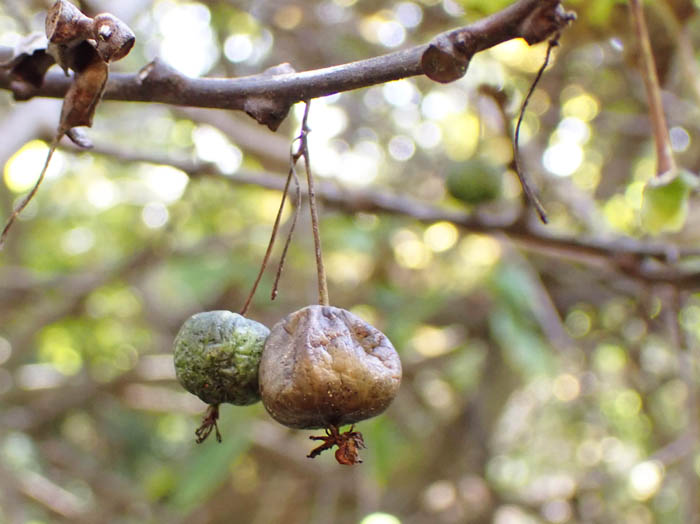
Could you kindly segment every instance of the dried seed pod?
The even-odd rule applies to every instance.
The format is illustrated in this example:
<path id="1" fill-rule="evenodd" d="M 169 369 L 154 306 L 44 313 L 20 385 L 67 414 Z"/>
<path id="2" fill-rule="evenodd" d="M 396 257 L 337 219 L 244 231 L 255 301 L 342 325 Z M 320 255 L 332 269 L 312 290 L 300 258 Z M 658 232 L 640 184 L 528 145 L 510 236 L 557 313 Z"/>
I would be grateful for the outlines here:
<path id="1" fill-rule="evenodd" d="M 65 0 L 57 0 L 49 10 L 45 22 L 45 30 L 47 38 L 53 43 L 66 45 L 75 42 L 81 41 L 91 37 L 93 23 L 91 19 L 82 13 L 76 6 Z"/>
<path id="2" fill-rule="evenodd" d="M 45 30 L 48 40 L 47 53 L 52 56 L 68 76 L 68 71 L 72 67 L 74 49 L 88 38 L 92 38 L 93 28 L 93 20 L 82 13 L 72 4 L 64 0 L 57 0 L 49 10 L 45 22 Z"/>
<path id="3" fill-rule="evenodd" d="M 259 369 L 260 391 L 265 408 L 275 420 L 289 427 L 303 429 L 326 428 L 330 438 L 340 425 L 349 424 L 378 415 L 386 409 L 397 394 L 401 380 L 401 364 L 397 353 L 385 335 L 348 311 L 330 306 L 312 305 L 292 313 L 274 326 L 266 343 Z M 360 448 L 361 436 L 353 441 Z"/>
<path id="4" fill-rule="evenodd" d="M 175 339 L 174 348 L 174 361 L 177 378 L 184 388 L 209 404 L 216 405 L 224 402 L 239 405 L 248 405 L 260 400 L 258 384 L 258 368 L 265 341 L 269 334 L 269 329 L 262 324 L 228 311 L 212 311 L 195 314 L 186 320 Z"/>
<path id="5" fill-rule="evenodd" d="M 96 48 L 102 59 L 106 62 L 115 61 L 119 60 L 127 55 L 133 46 L 135 41 L 135 35 L 126 24 L 116 17 L 108 13 L 103 13 L 96 16 L 93 23 L 94 39 L 96 43 Z"/>

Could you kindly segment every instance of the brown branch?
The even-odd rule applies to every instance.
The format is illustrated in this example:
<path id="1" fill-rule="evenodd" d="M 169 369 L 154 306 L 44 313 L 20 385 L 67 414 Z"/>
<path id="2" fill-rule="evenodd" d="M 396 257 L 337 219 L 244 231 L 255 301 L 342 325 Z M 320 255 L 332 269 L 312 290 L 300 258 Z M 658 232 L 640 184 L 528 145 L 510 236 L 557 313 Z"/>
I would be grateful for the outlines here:
<path id="1" fill-rule="evenodd" d="M 631 12 L 640 49 L 642 74 L 646 89 L 650 116 L 655 142 L 657 157 L 657 176 L 673 170 L 676 166 L 672 151 L 668 129 L 661 99 L 661 92 L 655 63 L 644 13 L 640 0 L 629 0 Z"/>
<path id="2" fill-rule="evenodd" d="M 438 35 L 432 43 L 364 60 L 322 69 L 296 73 L 287 65 L 274 68 L 263 74 L 239 78 L 188 78 L 157 59 L 135 74 L 111 74 L 103 98 L 109 100 L 156 102 L 174 105 L 242 110 L 272 129 L 276 129 L 294 103 L 337 93 L 366 87 L 426 73 L 432 78 L 450 61 L 460 63 L 459 76 L 453 76 L 452 81 L 466 72 L 468 62 L 474 54 L 508 40 L 521 37 L 531 44 L 543 41 L 563 28 L 573 17 L 564 13 L 559 0 L 520 0 L 505 9 L 470 25 Z M 56 70 L 46 75 L 42 86 L 32 94 L 38 96 L 63 98 L 71 82 L 70 78 Z M 11 90 L 11 74 L 0 69 L 0 88 Z M 0 55 L 7 50 L 0 46 Z"/>
<path id="3" fill-rule="evenodd" d="M 522 221 L 510 222 L 501 222 L 478 215 L 426 203 L 407 197 L 376 190 L 346 190 L 333 183 L 325 182 L 316 187 L 316 196 L 330 206 L 350 213 L 371 212 L 406 216 L 425 223 L 447 221 L 466 231 L 490 234 L 503 234 L 527 250 L 569 259 L 579 263 L 608 266 L 626 276 L 648 283 L 667 283 L 690 288 L 700 288 L 700 272 L 678 270 L 672 263 L 690 257 L 700 257 L 700 248 L 683 248 L 665 243 L 640 242 L 633 239 L 622 237 L 603 240 L 578 235 L 570 237 L 548 233 L 544 228 L 531 228 Z M 89 153 L 111 156 L 123 161 L 170 165 L 183 171 L 193 178 L 208 176 L 224 179 L 234 184 L 252 185 L 282 191 L 285 184 L 285 176 L 268 173 L 241 170 L 232 175 L 227 175 L 219 171 L 215 165 L 193 161 L 182 161 L 169 157 L 123 150 L 110 146 L 96 145 Z M 77 148 L 68 145 L 68 150 L 78 152 Z"/>

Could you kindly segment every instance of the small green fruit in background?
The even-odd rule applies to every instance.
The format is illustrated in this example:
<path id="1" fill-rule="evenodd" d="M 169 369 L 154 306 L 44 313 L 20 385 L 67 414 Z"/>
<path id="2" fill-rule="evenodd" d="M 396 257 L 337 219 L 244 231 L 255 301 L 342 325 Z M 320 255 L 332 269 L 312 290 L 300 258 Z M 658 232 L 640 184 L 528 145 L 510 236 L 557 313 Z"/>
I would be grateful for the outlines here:
<path id="1" fill-rule="evenodd" d="M 698 186 L 698 178 L 692 173 L 683 169 L 677 169 L 649 181 L 644 188 L 641 213 L 642 225 L 650 234 L 657 234 L 667 232 L 677 232 L 684 226 L 688 213 L 688 201 L 691 190 Z"/>
<path id="2" fill-rule="evenodd" d="M 476 205 L 493 201 L 501 195 L 503 181 L 503 169 L 482 159 L 475 159 L 453 166 L 448 174 L 446 182 L 448 193 L 455 198 L 470 205 Z"/>
<path id="3" fill-rule="evenodd" d="M 177 379 L 186 390 L 196 395 L 205 402 L 211 405 L 226 403 L 245 405 L 254 403 L 260 400 L 258 384 L 258 369 L 264 345 L 270 331 L 265 325 L 228 311 L 209 311 L 195 314 L 184 322 L 174 342 L 174 360 Z"/>

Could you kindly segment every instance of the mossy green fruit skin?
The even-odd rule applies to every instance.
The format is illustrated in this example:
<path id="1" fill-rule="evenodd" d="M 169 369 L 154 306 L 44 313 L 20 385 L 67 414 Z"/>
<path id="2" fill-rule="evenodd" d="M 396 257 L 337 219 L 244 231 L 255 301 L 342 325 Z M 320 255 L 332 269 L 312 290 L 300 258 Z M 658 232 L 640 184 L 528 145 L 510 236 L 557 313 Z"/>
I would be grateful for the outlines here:
<path id="1" fill-rule="evenodd" d="M 177 378 L 184 388 L 209 404 L 229 403 L 239 405 L 248 405 L 260 400 L 258 381 L 258 369 L 264 345 L 270 331 L 265 325 L 228 311 L 210 311 L 195 314 L 184 322 L 174 342 L 174 361 Z"/>

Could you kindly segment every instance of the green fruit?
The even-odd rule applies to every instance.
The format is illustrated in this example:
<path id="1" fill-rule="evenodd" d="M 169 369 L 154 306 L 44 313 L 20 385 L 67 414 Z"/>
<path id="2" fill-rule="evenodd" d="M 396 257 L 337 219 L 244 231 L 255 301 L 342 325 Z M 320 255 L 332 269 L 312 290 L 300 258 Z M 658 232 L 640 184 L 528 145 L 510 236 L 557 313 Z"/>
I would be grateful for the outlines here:
<path id="1" fill-rule="evenodd" d="M 678 170 L 667 173 L 648 182 L 644 189 L 641 214 L 642 224 L 645 229 L 653 234 L 668 232 L 677 232 L 684 226 L 688 213 L 688 202 L 691 190 L 698 186 L 698 179 L 694 174 L 686 170 L 678 169 Z"/>
<path id="2" fill-rule="evenodd" d="M 274 326 L 266 342 L 259 370 L 261 396 L 266 409 L 275 420 L 289 427 L 303 429 L 330 428 L 336 433 L 338 427 L 376 416 L 385 410 L 397 394 L 401 380 L 401 364 L 397 353 L 385 335 L 350 312 L 330 306 L 312 305 L 292 313 Z"/>
<path id="3" fill-rule="evenodd" d="M 470 205 L 476 205 L 492 201 L 499 197 L 502 191 L 503 177 L 502 169 L 483 160 L 475 159 L 453 167 L 448 174 L 446 182 L 448 193 L 455 198 Z"/>
<path id="4" fill-rule="evenodd" d="M 185 389 L 196 395 L 206 403 L 214 405 L 225 402 L 240 405 L 252 404 L 260 400 L 258 384 L 258 369 L 264 345 L 270 331 L 266 326 L 229 311 L 209 311 L 195 314 L 184 322 L 174 342 L 174 360 L 177 379 Z"/>

